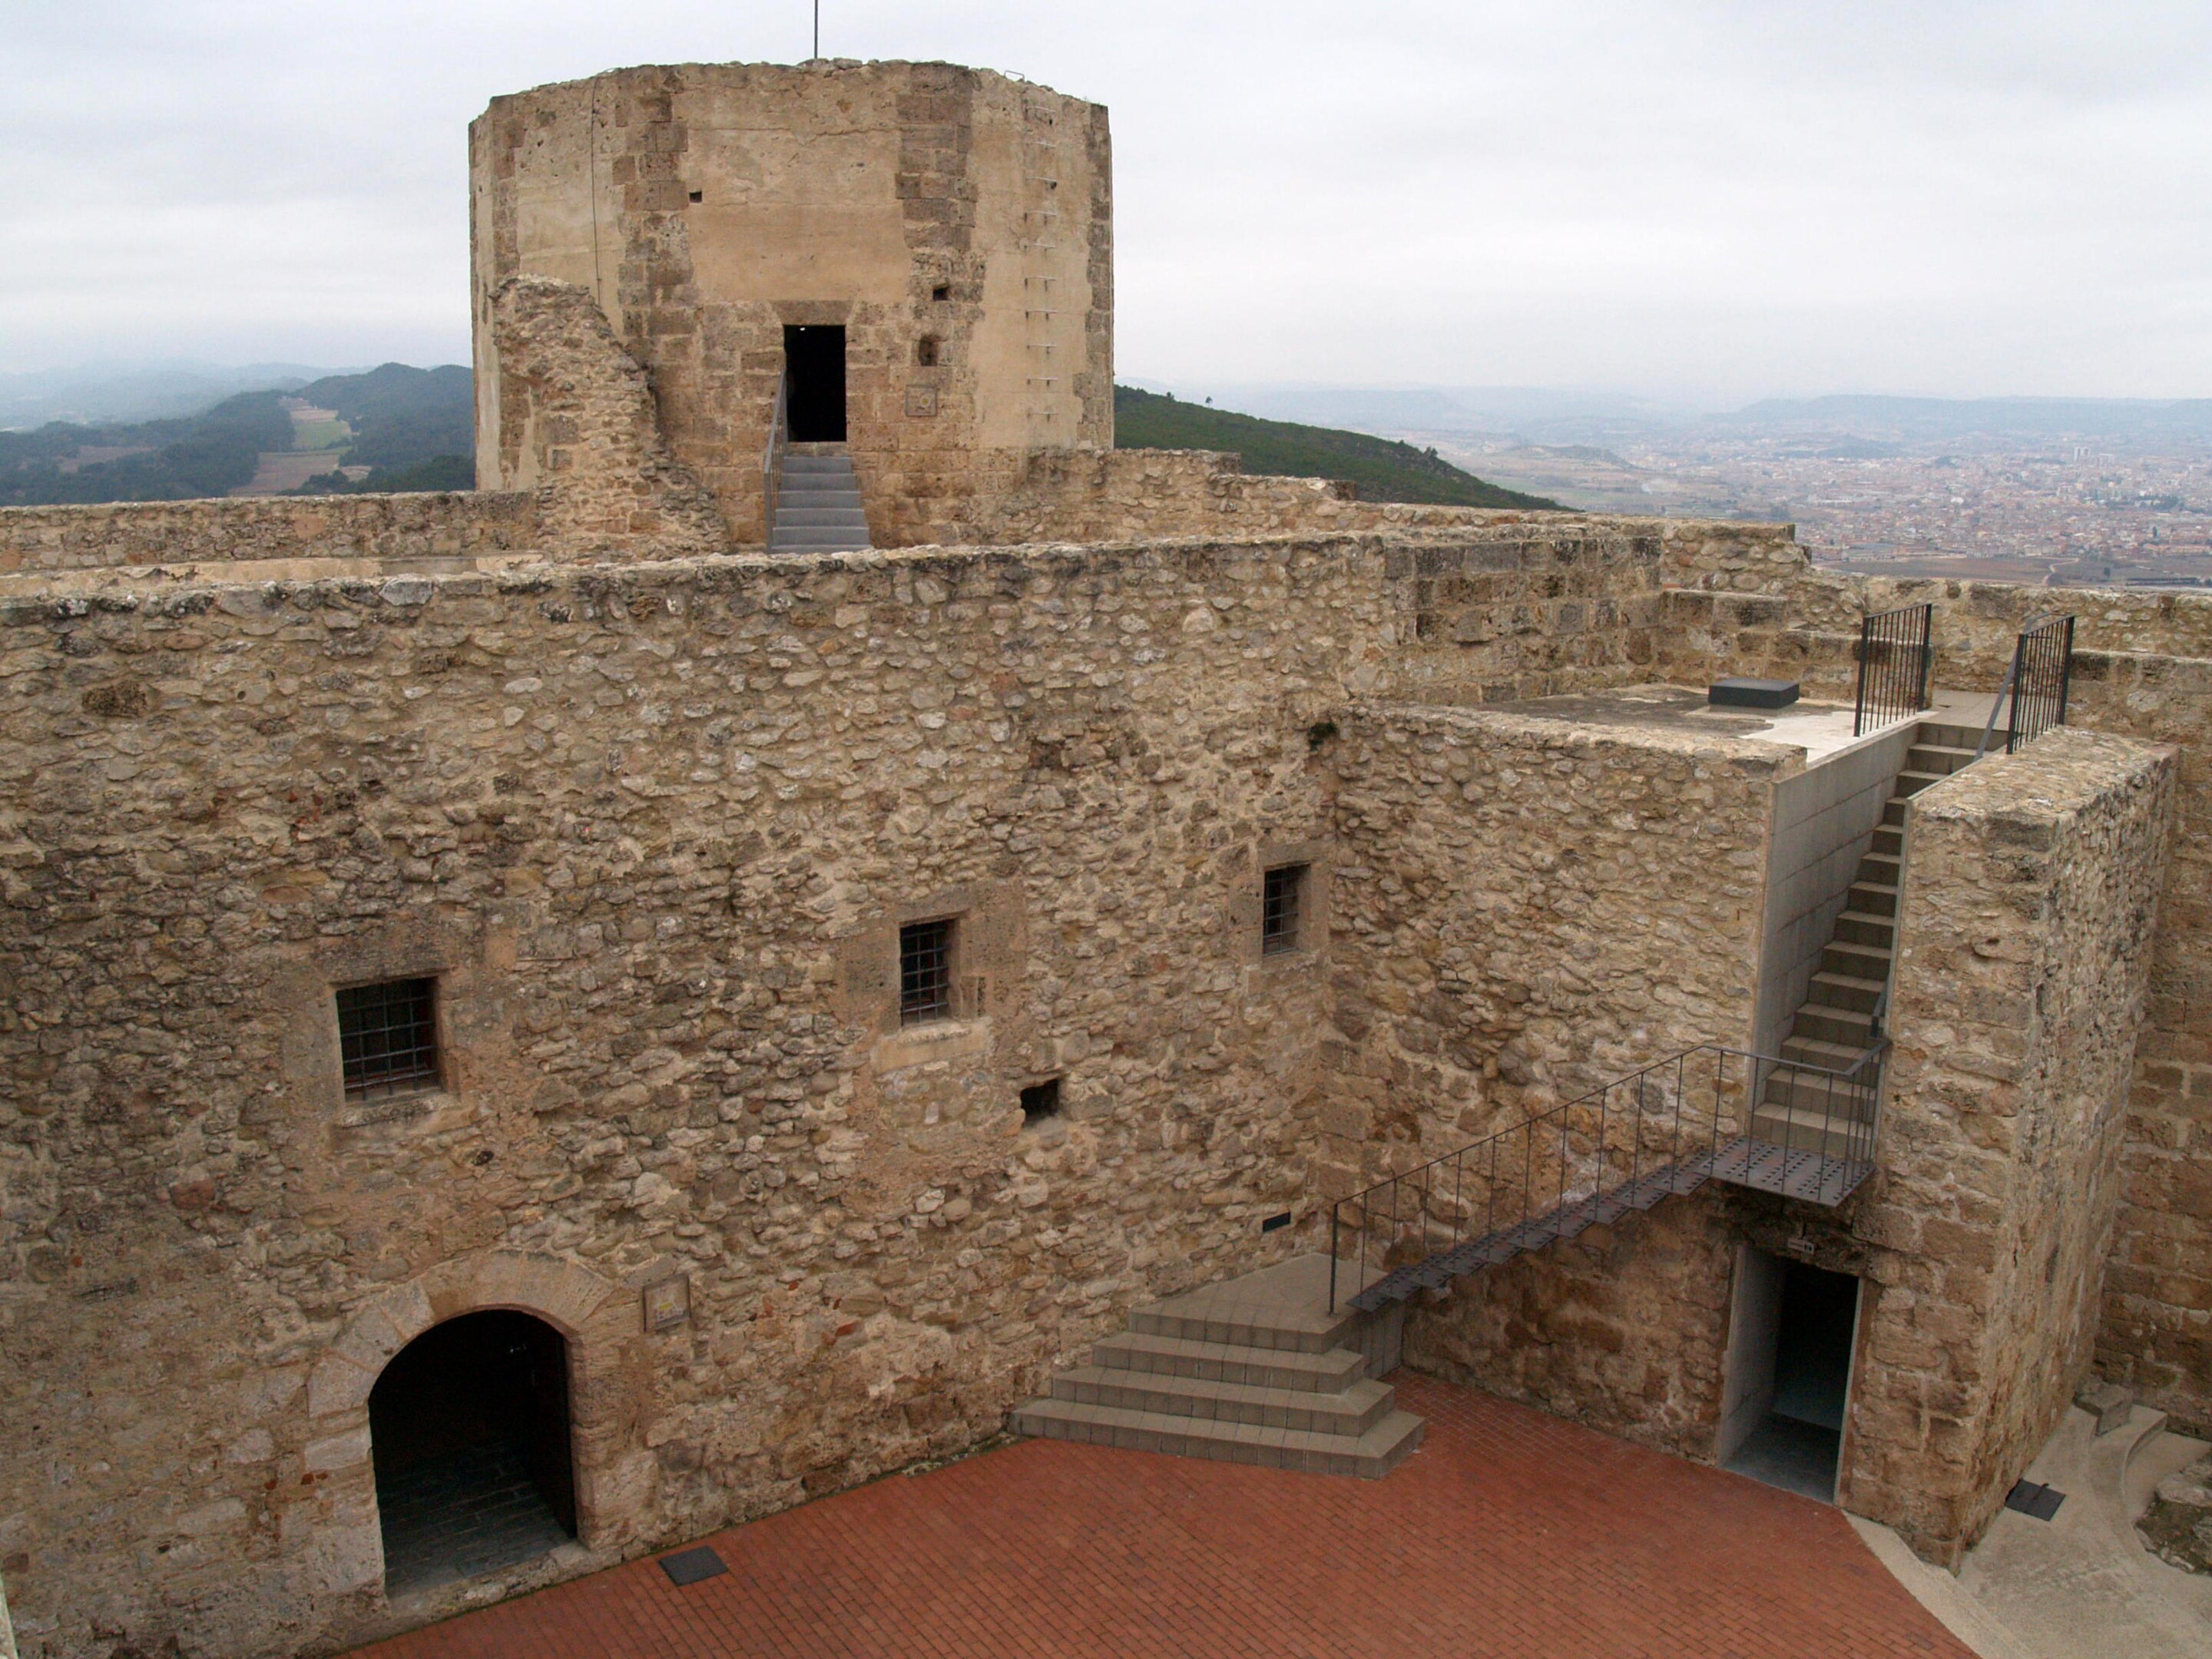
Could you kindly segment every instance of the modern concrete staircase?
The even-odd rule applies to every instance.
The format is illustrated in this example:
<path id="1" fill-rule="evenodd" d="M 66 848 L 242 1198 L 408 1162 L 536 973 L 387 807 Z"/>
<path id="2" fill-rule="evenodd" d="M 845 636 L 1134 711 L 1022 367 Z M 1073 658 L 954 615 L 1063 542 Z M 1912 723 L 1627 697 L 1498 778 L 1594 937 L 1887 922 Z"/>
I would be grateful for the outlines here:
<path id="1" fill-rule="evenodd" d="M 1402 1307 L 1372 1315 L 1342 1304 L 1328 1311 L 1328 1260 L 1315 1254 L 1135 1310 L 1125 1332 L 1096 1345 L 1089 1364 L 1056 1376 L 1048 1395 L 1016 1410 L 1009 1425 L 1015 1432 L 1308 1472 L 1381 1478 L 1419 1445 L 1423 1420 L 1395 1407 L 1395 1389 L 1376 1379 L 1395 1366 Z M 1352 1289 L 1349 1264 L 1340 1290 Z"/>
<path id="2" fill-rule="evenodd" d="M 1868 854 L 1864 856 L 1805 1001 L 1796 1012 L 1780 1057 L 1832 1071 L 1850 1069 L 1876 1041 L 1875 1017 L 1884 1010 L 1893 968 L 1906 813 L 1911 797 L 1972 762 L 1981 735 L 1965 727 L 1924 720 L 1919 726 Z M 1780 1068 L 1770 1075 L 1751 1130 L 1754 1139 L 1840 1158 L 1856 1143 L 1863 1157 L 1874 1103 L 1869 1096 L 1848 1104 L 1818 1076 Z"/>
<path id="3" fill-rule="evenodd" d="M 768 546 L 771 553 L 864 550 L 872 546 L 856 475 L 844 445 L 793 443 L 785 448 L 779 468 L 775 512 Z"/>

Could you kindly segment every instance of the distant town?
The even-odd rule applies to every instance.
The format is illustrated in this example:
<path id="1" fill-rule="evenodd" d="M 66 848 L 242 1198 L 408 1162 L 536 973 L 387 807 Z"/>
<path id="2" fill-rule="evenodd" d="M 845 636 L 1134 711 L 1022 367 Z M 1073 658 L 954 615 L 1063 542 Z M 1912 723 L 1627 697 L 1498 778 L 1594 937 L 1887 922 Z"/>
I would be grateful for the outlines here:
<path id="1" fill-rule="evenodd" d="M 1620 447 L 1439 444 L 1440 453 L 1491 481 L 1583 507 L 1684 515 L 1790 520 L 1818 564 L 1875 574 L 1972 577 L 2067 586 L 2212 586 L 2212 447 L 2145 453 L 2103 444 L 1993 436 L 1966 444 L 1901 446 L 1843 437 L 1816 445 L 1792 437 L 1686 435 Z"/>

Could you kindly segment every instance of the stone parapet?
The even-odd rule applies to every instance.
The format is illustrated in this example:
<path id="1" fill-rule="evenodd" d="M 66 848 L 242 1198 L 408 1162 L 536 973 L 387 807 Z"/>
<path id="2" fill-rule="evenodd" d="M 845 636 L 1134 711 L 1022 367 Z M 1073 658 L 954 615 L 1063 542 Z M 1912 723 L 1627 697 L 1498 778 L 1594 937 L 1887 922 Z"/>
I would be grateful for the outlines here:
<path id="1" fill-rule="evenodd" d="M 536 502 L 528 492 L 418 494 L 210 499 L 185 501 L 0 507 L 0 574 L 138 567 L 216 565 L 240 562 L 320 559 L 432 560 L 471 557 L 529 549 L 540 539 Z"/>

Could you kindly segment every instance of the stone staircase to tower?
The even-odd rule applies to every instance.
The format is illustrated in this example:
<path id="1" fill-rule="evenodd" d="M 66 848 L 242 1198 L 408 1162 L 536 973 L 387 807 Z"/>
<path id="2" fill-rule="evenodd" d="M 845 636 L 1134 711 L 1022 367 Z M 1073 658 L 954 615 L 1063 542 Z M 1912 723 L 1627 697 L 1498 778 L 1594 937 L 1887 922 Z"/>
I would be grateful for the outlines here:
<path id="1" fill-rule="evenodd" d="M 784 447 L 777 471 L 778 484 L 775 516 L 767 548 L 772 553 L 865 550 L 873 546 L 856 475 L 845 445 L 831 443 L 792 443 Z"/>
<path id="2" fill-rule="evenodd" d="M 1056 1376 L 1048 1395 L 1013 1412 L 1009 1425 L 1017 1433 L 1316 1473 L 1379 1479 L 1419 1445 L 1423 1419 L 1395 1407 L 1395 1389 L 1378 1379 L 1395 1365 L 1402 1308 L 1371 1314 L 1345 1304 L 1328 1311 L 1328 1258 L 1312 1254 L 1133 1311 L 1127 1330 L 1097 1344 L 1087 1364 Z"/>
<path id="3" fill-rule="evenodd" d="M 1850 1069 L 1877 1042 L 1893 971 L 1905 823 L 1911 797 L 1972 762 L 1980 734 L 1966 727 L 1925 720 L 1920 724 L 1869 851 L 1864 856 L 1808 993 L 1780 1048 L 1780 1058 L 1832 1072 Z M 1786 1146 L 1842 1158 L 1866 1144 L 1871 1124 L 1861 1115 L 1875 1108 L 1870 1097 L 1839 1109 L 1833 1092 L 1821 1079 L 1781 1066 L 1770 1074 L 1751 1127 L 1753 1138 Z"/>

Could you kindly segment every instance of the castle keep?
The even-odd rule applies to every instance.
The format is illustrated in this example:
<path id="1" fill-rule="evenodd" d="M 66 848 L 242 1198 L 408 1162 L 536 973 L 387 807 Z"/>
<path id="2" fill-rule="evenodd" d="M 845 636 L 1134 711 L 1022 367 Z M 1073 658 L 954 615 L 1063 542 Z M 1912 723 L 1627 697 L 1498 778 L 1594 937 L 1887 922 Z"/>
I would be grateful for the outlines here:
<path id="1" fill-rule="evenodd" d="M 1388 506 L 1208 456 L 1111 448 L 1109 186 L 1104 112 L 1009 79 L 944 65 L 640 69 L 496 101 L 472 130 L 481 493 L 0 511 L 0 1573 L 27 1656 L 319 1654 L 1020 1431 L 1223 1451 L 1184 1412 L 1176 1343 L 1278 1356 L 1255 1388 L 1308 1389 L 1299 1466 L 1376 1475 L 1418 1443 L 1377 1384 L 1394 1358 L 1696 1459 L 1741 1460 L 1786 1419 L 1839 1502 L 1949 1563 L 1977 1537 L 2091 1370 L 2191 1422 L 2212 1420 L 2212 915 L 2206 912 L 2212 601 L 1822 574 L 1782 526 Z M 2070 702 L 2032 742 L 1980 741 L 2024 629 L 2071 613 Z M 1928 605 L 1926 696 L 1857 721 L 1869 615 Z M 792 459 L 838 470 L 866 520 L 859 546 L 776 540 L 773 497 Z M 1334 1251 L 1338 1305 L 1271 1325 L 1208 1313 L 1237 1279 L 1295 1302 Z M 1832 1402 L 1783 1409 L 1805 1332 L 1835 1348 Z M 1793 708 L 1712 709 L 1705 688 L 1733 676 L 1802 683 Z M 1480 1146 L 1457 1188 L 1376 1187 Z M 468 1525 L 498 1506 L 516 1552 L 475 1556 Z"/>

